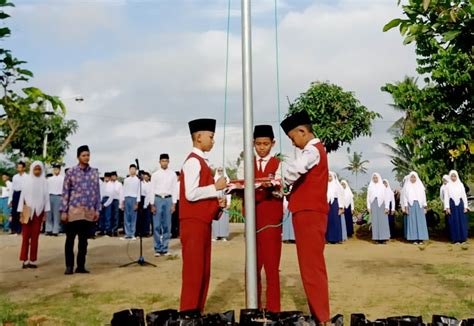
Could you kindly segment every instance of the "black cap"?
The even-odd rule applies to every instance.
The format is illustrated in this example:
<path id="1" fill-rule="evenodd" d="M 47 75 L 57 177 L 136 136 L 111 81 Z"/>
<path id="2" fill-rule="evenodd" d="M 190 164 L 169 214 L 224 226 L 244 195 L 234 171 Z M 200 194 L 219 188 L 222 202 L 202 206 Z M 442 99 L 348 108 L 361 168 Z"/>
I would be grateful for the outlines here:
<path id="1" fill-rule="evenodd" d="M 273 141 L 274 137 L 274 134 L 273 129 L 271 125 L 257 125 L 254 127 L 254 131 L 253 135 L 254 139 L 258 138 L 259 137 L 268 137 L 272 139 Z"/>
<path id="2" fill-rule="evenodd" d="M 87 145 L 83 145 L 79 147 L 78 147 L 77 151 L 77 155 L 78 157 L 84 152 L 90 152 L 89 147 Z"/>
<path id="3" fill-rule="evenodd" d="M 111 173 L 109 172 L 105 172 L 104 175 L 104 177 L 111 177 Z"/>
<path id="4" fill-rule="evenodd" d="M 290 131 L 299 126 L 306 125 L 311 125 L 312 123 L 308 114 L 306 111 L 301 111 L 296 113 L 295 113 L 286 117 L 280 124 L 285 133 L 288 134 Z"/>
<path id="5" fill-rule="evenodd" d="M 190 131 L 191 135 L 192 134 L 199 131 L 206 131 L 215 132 L 216 126 L 216 120 L 214 119 L 195 119 L 197 120 L 193 120 L 188 123 Z"/>
<path id="6" fill-rule="evenodd" d="M 118 176 L 117 172 L 115 171 L 111 172 L 110 171 L 110 176 Z"/>
<path id="7" fill-rule="evenodd" d="M 61 168 L 61 164 L 57 163 L 53 163 L 52 166 L 52 168 Z"/>
<path id="8" fill-rule="evenodd" d="M 163 153 L 161 154 L 159 159 L 162 160 L 169 160 L 169 154 Z"/>

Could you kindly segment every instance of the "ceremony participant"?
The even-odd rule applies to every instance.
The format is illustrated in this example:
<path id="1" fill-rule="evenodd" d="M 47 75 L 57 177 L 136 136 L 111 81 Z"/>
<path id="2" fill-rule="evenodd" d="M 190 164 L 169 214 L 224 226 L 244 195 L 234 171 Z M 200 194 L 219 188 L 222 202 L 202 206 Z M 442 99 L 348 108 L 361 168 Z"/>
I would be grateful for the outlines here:
<path id="1" fill-rule="evenodd" d="M 111 182 L 111 172 L 104 172 L 104 179 L 101 185 L 101 189 L 100 193 L 101 199 L 101 208 L 99 220 L 99 235 L 102 236 L 107 235 L 112 237 L 112 227 L 111 222 L 113 195 L 113 185 Z"/>
<path id="2" fill-rule="evenodd" d="M 118 237 L 118 231 L 120 223 L 120 201 L 122 193 L 123 187 L 122 183 L 118 179 L 118 175 L 116 171 L 112 171 L 111 174 L 111 182 L 110 180 L 111 188 L 111 194 L 112 198 L 111 209 L 111 236 Z"/>
<path id="3" fill-rule="evenodd" d="M 134 163 L 129 166 L 129 175 L 124 181 L 123 188 L 121 192 L 121 207 L 124 211 L 124 230 L 125 236 L 120 239 L 129 240 L 136 240 L 135 234 L 136 230 L 137 220 L 137 214 L 138 206 L 140 202 L 141 198 L 140 180 L 137 176 L 137 167 Z"/>
<path id="4" fill-rule="evenodd" d="M 30 174 L 24 180 L 21 194 L 18 205 L 17 211 L 21 213 L 20 220 L 22 224 L 22 244 L 21 248 L 20 259 L 23 263 L 22 269 L 31 268 L 37 268 L 36 262 L 37 260 L 39 233 L 40 234 L 42 224 L 45 220 L 46 214 L 50 209 L 50 204 L 47 181 L 45 177 L 45 172 L 43 164 L 38 161 L 34 161 L 30 167 Z"/>
<path id="5" fill-rule="evenodd" d="M 289 185 L 293 185 L 289 199 L 289 209 L 293 215 L 293 221 L 299 265 L 305 291 L 308 300 L 311 313 L 316 322 L 325 323 L 330 320 L 328 282 L 324 256 L 325 238 L 327 226 L 328 203 L 327 199 L 328 171 L 327 155 L 323 145 L 313 134 L 311 121 L 307 113 L 304 111 L 288 116 L 280 125 L 296 147 L 302 150 L 300 157 L 293 162 L 287 165 L 287 173 L 284 181 Z"/>
<path id="6" fill-rule="evenodd" d="M 74 271 L 74 244 L 76 236 L 78 237 L 77 267 L 75 273 L 89 273 L 85 266 L 87 253 L 88 239 L 92 223 L 98 221 L 101 204 L 99 178 L 99 173 L 97 169 L 93 168 L 89 165 L 90 157 L 90 151 L 88 145 L 82 145 L 77 150 L 77 156 L 79 163 L 67 171 L 65 176 L 61 208 L 61 218 L 63 223 L 67 223 L 65 227 L 66 231 L 65 256 L 66 267 L 65 274 L 70 276 Z"/>
<path id="7" fill-rule="evenodd" d="M 466 243 L 468 236 L 468 216 L 467 218 L 468 207 L 467 196 L 465 188 L 458 175 L 457 171 L 453 170 L 449 172 L 450 181 L 446 186 L 444 198 L 444 208 L 449 216 L 448 220 L 449 222 L 450 240 L 455 244 Z"/>
<path id="8" fill-rule="evenodd" d="M 281 257 L 282 245 L 282 238 L 283 200 L 281 192 L 275 193 L 271 183 L 263 183 L 261 187 L 256 190 L 255 195 L 256 207 L 255 211 L 256 215 L 257 243 L 257 265 L 258 299 L 259 307 L 275 313 L 280 312 L 281 308 L 280 293 L 280 282 L 279 269 Z M 269 178 L 273 178 L 277 180 L 281 180 L 281 161 L 270 153 L 275 145 L 274 133 L 271 125 L 255 125 L 253 134 L 255 155 L 254 160 L 255 179 Z M 266 281 L 266 308 L 262 304 L 262 280 L 261 275 L 263 269 L 265 271 Z M 244 179 L 244 168 L 243 163 L 238 170 L 238 179 Z"/>
<path id="9" fill-rule="evenodd" d="M 284 198 L 283 206 L 284 208 L 284 212 L 282 229 L 282 237 L 283 243 L 295 243 L 295 237 L 292 219 L 292 214 L 288 209 L 288 202 L 286 198 Z"/>
<path id="10" fill-rule="evenodd" d="M 390 238 L 390 230 L 388 218 L 388 213 L 389 207 L 386 198 L 386 189 L 383 183 L 383 181 L 379 173 L 373 173 L 371 181 L 368 187 L 367 198 L 367 208 L 370 214 L 372 227 L 372 238 L 376 243 L 385 244 Z"/>
<path id="11" fill-rule="evenodd" d="M 440 188 L 440 199 L 444 208 L 445 203 L 446 187 L 448 182 L 450 182 L 450 179 L 448 175 L 443 175 L 442 180 L 442 184 Z M 444 211 L 445 232 L 448 237 L 450 237 L 449 218 L 449 213 L 448 215 L 446 208 Z"/>
<path id="12" fill-rule="evenodd" d="M 53 175 L 47 179 L 48 185 L 50 204 L 50 210 L 47 215 L 46 224 L 45 229 L 46 235 L 58 236 L 60 229 L 61 216 L 60 215 L 60 210 L 62 194 L 64 178 L 61 174 L 61 164 L 53 164 Z"/>
<path id="13" fill-rule="evenodd" d="M 341 185 L 343 189 L 344 209 L 344 216 L 346 224 L 347 235 L 348 237 L 352 237 L 354 233 L 353 221 L 354 203 L 354 196 L 351 189 L 348 184 L 349 183 L 345 180 L 341 180 Z"/>
<path id="14" fill-rule="evenodd" d="M 169 255 L 169 242 L 171 235 L 171 220 L 172 214 L 175 210 L 176 200 L 175 195 L 177 180 L 175 172 L 169 168 L 169 154 L 160 154 L 160 168 L 152 175 L 149 196 L 149 201 L 151 204 L 151 211 L 153 215 L 153 226 L 154 248 L 156 257 Z"/>
<path id="15" fill-rule="evenodd" d="M 20 234 L 22 226 L 20 222 L 20 215 L 17 210 L 20 197 L 24 182 L 26 180 L 27 174 L 25 173 L 25 169 L 26 165 L 23 161 L 18 162 L 16 167 L 17 169 L 17 174 L 15 174 L 12 180 L 12 192 L 10 193 L 9 204 L 11 208 L 11 217 L 12 215 L 10 226 L 10 230 L 12 234 Z"/>
<path id="16" fill-rule="evenodd" d="M 343 200 L 344 193 L 342 187 L 339 182 L 337 176 L 334 172 L 330 171 L 328 175 L 327 200 L 329 204 L 328 221 L 327 229 L 326 234 L 326 239 L 329 244 L 340 244 L 344 240 L 343 233 L 343 225 L 341 216 L 344 211 L 344 198 Z"/>
<path id="17" fill-rule="evenodd" d="M 214 220 L 212 223 L 212 233 L 213 241 L 220 240 L 227 241 L 229 234 L 229 214 L 227 210 L 230 208 L 231 199 L 231 195 L 227 195 L 222 191 L 218 191 L 218 198 L 226 197 L 227 205 L 226 210 L 223 211 L 221 216 L 219 220 Z M 219 167 L 216 171 L 214 178 L 215 182 L 222 177 L 226 178 L 226 182 L 229 184 L 230 180 L 222 167 Z"/>
<path id="18" fill-rule="evenodd" d="M 176 170 L 177 181 L 175 191 L 176 204 L 175 205 L 175 210 L 172 215 L 171 232 L 171 238 L 179 238 L 179 202 L 180 198 L 179 194 L 180 190 L 180 181 L 179 183 L 180 176 L 180 172 Z"/>
<path id="19" fill-rule="evenodd" d="M 9 221 L 11 213 L 11 210 L 9 206 L 9 199 L 12 192 L 12 183 L 10 179 L 9 175 L 3 173 L 2 178 L 4 185 L 1 189 L 0 202 L 0 213 L 3 217 L 3 222 L 2 229 L 3 227 L 3 232 L 9 232 L 10 230 L 10 221 Z"/>
<path id="20" fill-rule="evenodd" d="M 151 214 L 150 205 L 148 201 L 148 195 L 150 191 L 151 177 L 149 173 L 145 171 L 142 172 L 141 191 L 141 199 L 139 204 L 139 208 L 137 228 L 137 235 L 144 237 L 150 237 Z"/>
<path id="21" fill-rule="evenodd" d="M 383 183 L 385 187 L 386 195 L 385 193 L 385 198 L 388 202 L 388 217 L 389 223 L 390 233 L 392 237 L 395 235 L 395 218 L 394 216 L 396 208 L 395 199 L 395 194 L 391 188 L 390 185 L 389 181 L 387 179 L 383 179 Z"/>
<path id="22" fill-rule="evenodd" d="M 407 213 L 407 232 L 406 239 L 416 245 L 423 244 L 423 241 L 429 239 L 426 218 L 425 216 L 426 212 L 427 203 L 426 199 L 425 188 L 418 175 L 416 172 L 412 171 L 408 176 L 409 177 L 405 189 L 405 210 Z"/>
<path id="23" fill-rule="evenodd" d="M 183 166 L 180 178 L 180 236 L 182 247 L 182 284 L 180 304 L 180 311 L 204 310 L 209 285 L 211 269 L 211 222 L 218 217 L 220 209 L 226 206 L 225 199 L 217 200 L 218 191 L 226 189 L 226 179 L 222 177 L 215 182 L 208 164 L 205 152 L 210 152 L 214 144 L 214 136 L 216 121 L 212 119 L 199 119 L 188 122 L 193 144 L 193 150 L 189 155 Z"/>

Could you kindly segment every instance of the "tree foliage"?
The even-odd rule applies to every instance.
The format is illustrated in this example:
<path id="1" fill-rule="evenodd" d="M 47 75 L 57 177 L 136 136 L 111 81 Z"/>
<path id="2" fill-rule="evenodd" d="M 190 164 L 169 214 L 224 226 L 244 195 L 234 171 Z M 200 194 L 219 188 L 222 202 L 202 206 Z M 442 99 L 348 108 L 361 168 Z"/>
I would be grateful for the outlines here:
<path id="1" fill-rule="evenodd" d="M 290 104 L 289 113 L 299 112 L 304 110 L 307 111 L 313 123 L 313 129 L 318 138 L 320 138 L 328 151 L 335 151 L 344 144 L 350 144 L 356 137 L 371 135 L 371 127 L 372 121 L 376 118 L 381 116 L 378 113 L 370 111 L 357 100 L 352 92 L 345 91 L 339 86 L 325 82 L 313 82 L 308 90 L 295 100 L 295 102 Z"/>
<path id="2" fill-rule="evenodd" d="M 362 152 L 359 153 L 354 151 L 352 156 L 348 156 L 349 164 L 343 169 L 349 171 L 356 176 L 356 180 L 355 189 L 358 189 L 358 175 L 361 174 L 366 174 L 367 172 L 366 164 L 370 163 L 369 162 L 368 160 L 363 160 L 362 157 Z"/>
<path id="3" fill-rule="evenodd" d="M 431 0 L 410 0 L 402 8 L 405 17 L 392 20 L 384 28 L 384 32 L 399 26 L 400 34 L 405 37 L 404 44 L 415 42 L 417 58 L 417 72 L 424 76 L 424 85 L 420 86 L 415 80 L 409 78 L 394 84 L 387 84 L 381 89 L 391 94 L 395 105 L 405 113 L 404 119 L 399 127 L 400 133 L 395 139 L 397 150 L 403 152 L 412 151 L 410 165 L 416 169 L 427 186 L 431 197 L 436 195 L 442 174 L 453 168 L 457 169 L 463 178 L 468 179 L 473 170 L 472 156 L 474 152 L 473 129 L 474 59 L 472 51 L 474 46 L 473 5 L 470 1 L 458 0 L 451 1 Z"/>
<path id="4" fill-rule="evenodd" d="M 35 157 L 42 147 L 38 139 L 42 139 L 48 129 L 53 137 L 50 158 L 55 160 L 61 158 L 69 146 L 66 138 L 77 129 L 77 123 L 73 120 L 65 120 L 65 107 L 59 97 L 46 94 L 38 88 L 30 86 L 19 89 L 18 83 L 29 83 L 33 77 L 33 73 L 22 66 L 27 62 L 14 57 L 9 49 L 0 48 L 0 86 L 3 94 L 0 100 L 0 106 L 4 112 L 0 117 L 0 153 L 11 153 L 17 150 L 29 157 Z M 0 22 L 10 17 L 3 9 L 7 7 L 14 7 L 12 3 L 6 0 L 0 0 Z M 0 31 L 0 41 L 10 35 L 9 27 L 2 27 Z"/>

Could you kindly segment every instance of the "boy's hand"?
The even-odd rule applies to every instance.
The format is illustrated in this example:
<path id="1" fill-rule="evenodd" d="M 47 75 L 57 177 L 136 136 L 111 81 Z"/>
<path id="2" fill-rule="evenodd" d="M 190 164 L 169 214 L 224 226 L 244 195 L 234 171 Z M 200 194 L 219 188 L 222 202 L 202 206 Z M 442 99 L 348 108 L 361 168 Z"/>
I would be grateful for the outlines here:
<path id="1" fill-rule="evenodd" d="M 93 222 L 95 222 L 99 220 L 99 217 L 100 215 L 98 211 L 95 211 L 93 219 Z"/>
<path id="2" fill-rule="evenodd" d="M 225 189 L 227 185 L 227 181 L 225 177 L 220 177 L 215 183 L 215 187 L 217 191 L 219 191 Z"/>
<path id="3" fill-rule="evenodd" d="M 218 199 L 219 203 L 219 207 L 222 208 L 226 208 L 227 206 L 227 201 L 226 197 L 223 197 Z"/>
<path id="4" fill-rule="evenodd" d="M 173 204 L 171 208 L 171 214 L 175 214 L 174 213 L 176 210 L 176 204 Z"/>
<path id="5" fill-rule="evenodd" d="M 67 223 L 68 221 L 68 214 L 66 213 L 62 213 L 61 216 L 61 220 L 63 223 Z"/>

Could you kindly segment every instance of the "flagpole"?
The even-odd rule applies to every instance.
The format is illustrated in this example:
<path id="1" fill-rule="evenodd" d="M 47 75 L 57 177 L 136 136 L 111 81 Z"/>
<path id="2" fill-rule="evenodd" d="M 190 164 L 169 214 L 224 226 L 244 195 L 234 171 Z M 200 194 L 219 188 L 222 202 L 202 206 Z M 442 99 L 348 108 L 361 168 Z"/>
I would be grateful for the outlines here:
<path id="1" fill-rule="evenodd" d="M 243 103 L 244 127 L 244 155 L 245 177 L 245 193 L 244 198 L 246 223 L 245 221 L 246 247 L 246 305 L 248 309 L 258 309 L 257 290 L 257 270 L 256 247 L 255 197 L 254 179 L 253 130 L 253 105 L 252 82 L 252 59 L 251 36 L 251 0 L 242 0 L 242 57 Z"/>

